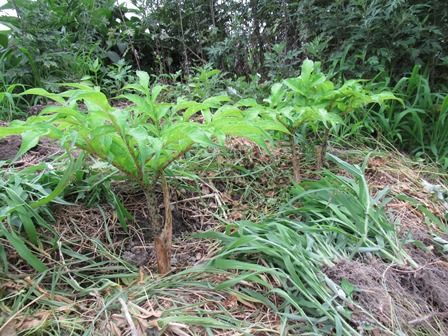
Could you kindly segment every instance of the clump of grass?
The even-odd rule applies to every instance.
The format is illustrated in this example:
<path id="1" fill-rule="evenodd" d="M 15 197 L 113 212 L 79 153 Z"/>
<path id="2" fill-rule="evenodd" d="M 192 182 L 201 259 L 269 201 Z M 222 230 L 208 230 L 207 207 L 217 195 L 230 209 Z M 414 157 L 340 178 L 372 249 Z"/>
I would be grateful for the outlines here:
<path id="1" fill-rule="evenodd" d="M 404 250 L 397 236 L 394 225 L 388 220 L 384 210 L 386 192 L 381 192 L 375 197 L 371 197 L 362 167 L 349 164 L 331 155 L 331 160 L 344 170 L 343 176 L 327 171 L 321 180 L 307 182 L 295 188 L 296 196 L 274 217 L 269 217 L 259 223 L 243 221 L 228 226 L 226 234 L 211 233 L 205 236 L 220 239 L 224 246 L 223 251 L 211 262 L 213 267 L 227 270 L 232 269 L 241 272 L 237 278 L 222 283 L 218 288 L 229 288 L 240 282 L 250 281 L 263 287 L 266 293 L 264 297 L 250 289 L 241 288 L 242 295 L 255 297 L 274 310 L 282 319 L 281 334 L 301 334 L 307 332 L 332 335 L 356 335 L 373 328 L 390 335 L 394 333 L 372 317 L 373 324 L 366 325 L 359 324 L 356 329 L 351 319 L 351 308 L 357 305 L 349 297 L 349 289 L 330 280 L 321 269 L 324 266 L 334 266 L 338 261 L 355 258 L 365 254 L 375 254 L 394 264 L 417 266 Z"/>

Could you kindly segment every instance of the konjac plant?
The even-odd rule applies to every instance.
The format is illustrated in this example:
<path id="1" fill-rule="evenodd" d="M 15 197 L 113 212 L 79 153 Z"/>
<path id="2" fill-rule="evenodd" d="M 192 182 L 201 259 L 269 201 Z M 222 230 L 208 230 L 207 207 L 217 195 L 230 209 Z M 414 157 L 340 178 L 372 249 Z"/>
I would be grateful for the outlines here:
<path id="1" fill-rule="evenodd" d="M 385 100 L 398 99 L 390 92 L 386 91 L 375 93 L 365 88 L 360 80 L 348 80 L 339 86 L 332 82 L 327 77 L 320 69 L 320 64 L 307 59 L 302 64 L 300 76 L 287 79 L 279 83 L 275 83 L 271 88 L 271 95 L 265 100 L 269 106 L 264 106 L 262 114 L 269 115 L 279 122 L 287 129 L 292 155 L 292 163 L 295 180 L 300 183 L 301 177 L 296 135 L 304 127 L 308 128 L 320 138 L 321 143 L 317 148 L 316 158 L 318 169 L 323 163 L 331 130 L 334 130 L 337 125 L 343 122 L 344 116 L 355 110 L 374 103 L 382 104 Z"/>
<path id="2" fill-rule="evenodd" d="M 197 146 L 211 146 L 224 144 L 225 136 L 243 136 L 263 146 L 268 137 L 266 130 L 283 128 L 273 120 L 267 122 L 256 114 L 241 110 L 237 107 L 227 104 L 230 99 L 226 96 L 214 96 L 200 102 L 180 100 L 176 103 L 159 102 L 158 98 L 164 87 L 159 85 L 150 86 L 149 75 L 144 72 L 137 72 L 138 82 L 125 87 L 126 93 L 118 97 L 131 103 L 127 108 L 113 107 L 100 89 L 84 83 L 64 85 L 70 89 L 58 94 L 50 93 L 43 89 L 30 89 L 22 94 L 43 96 L 55 101 L 58 105 L 49 105 L 39 115 L 30 117 L 25 121 L 14 121 L 7 127 L 0 128 L 0 138 L 11 135 L 22 135 L 22 144 L 18 156 L 36 145 L 42 136 L 56 139 L 70 152 L 74 146 L 108 163 L 137 183 L 144 193 L 147 202 L 148 218 L 148 225 L 155 234 L 154 243 L 159 273 L 167 273 L 170 269 L 170 261 L 172 234 L 172 225 L 169 190 L 166 178 L 166 173 L 172 163 L 181 159 L 183 155 Z M 159 216 L 156 189 L 160 183 L 162 187 L 165 214 L 163 219 Z"/>

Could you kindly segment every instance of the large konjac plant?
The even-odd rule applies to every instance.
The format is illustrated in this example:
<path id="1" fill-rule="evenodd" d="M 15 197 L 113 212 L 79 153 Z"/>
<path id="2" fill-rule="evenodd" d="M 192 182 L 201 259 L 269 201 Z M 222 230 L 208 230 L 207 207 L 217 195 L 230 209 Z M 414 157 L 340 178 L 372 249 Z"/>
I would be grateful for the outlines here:
<path id="1" fill-rule="evenodd" d="M 22 135 L 22 144 L 18 154 L 21 155 L 38 143 L 40 137 L 44 136 L 59 140 L 62 146 L 71 151 L 74 146 L 110 164 L 137 183 L 144 192 L 147 201 L 148 223 L 155 236 L 154 241 L 159 272 L 163 274 L 170 270 L 170 260 L 172 235 L 169 190 L 165 175 L 170 165 L 196 146 L 211 146 L 224 143 L 226 135 L 247 137 L 263 147 L 268 137 L 266 130 L 283 128 L 274 121 L 267 122 L 254 113 L 249 113 L 227 103 L 230 99 L 226 96 L 211 97 L 201 102 L 179 100 L 176 104 L 159 102 L 158 97 L 164 87 L 159 85 L 150 86 L 149 75 L 144 72 L 137 72 L 138 82 L 127 86 L 126 93 L 119 97 L 132 103 L 127 108 L 119 108 L 112 106 L 100 89 L 84 83 L 78 84 L 64 84 L 71 89 L 59 94 L 50 93 L 42 89 L 32 89 L 23 93 L 46 97 L 58 103 L 47 107 L 38 115 L 30 117 L 25 121 L 14 121 L 7 127 L 0 128 L 0 137 L 16 134 Z M 164 221 L 158 214 L 159 205 L 156 196 L 156 186 L 162 185 L 165 212 Z"/>

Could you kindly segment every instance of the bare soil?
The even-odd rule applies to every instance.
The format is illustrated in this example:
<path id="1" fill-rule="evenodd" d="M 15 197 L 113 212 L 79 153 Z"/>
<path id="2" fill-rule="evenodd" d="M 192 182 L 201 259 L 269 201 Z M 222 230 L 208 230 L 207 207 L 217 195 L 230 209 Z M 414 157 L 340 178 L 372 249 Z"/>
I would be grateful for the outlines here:
<path id="1" fill-rule="evenodd" d="M 415 269 L 408 267 L 387 264 L 375 258 L 363 259 L 341 262 L 335 266 L 324 270 L 329 277 L 337 283 L 341 283 L 343 279 L 347 280 L 356 287 L 352 298 L 360 305 L 352 308 L 353 313 L 351 321 L 356 327 L 361 327 L 368 323 L 373 324 L 377 321 L 393 330 L 402 330 L 407 334 L 412 331 L 414 335 L 419 330 L 428 335 L 448 335 L 448 264 L 445 260 L 430 253 L 415 250 L 412 256 L 421 266 Z M 379 335 L 377 331 L 373 330 L 372 334 Z"/>
<path id="2" fill-rule="evenodd" d="M 13 136 L 2 139 L 0 139 L 0 159 L 1 161 L 5 160 L 9 160 L 14 158 L 16 154 L 20 147 L 21 141 L 21 140 L 19 136 Z"/>
<path id="3" fill-rule="evenodd" d="M 11 163 L 17 167 L 27 165 L 25 166 L 31 165 L 38 161 L 45 160 L 47 157 L 60 151 L 60 149 L 55 142 L 48 138 L 42 138 L 37 146 L 33 148 L 21 158 L 16 162 Z M 0 161 L 6 161 L 14 159 L 21 145 L 21 136 L 10 136 L 0 140 Z"/>

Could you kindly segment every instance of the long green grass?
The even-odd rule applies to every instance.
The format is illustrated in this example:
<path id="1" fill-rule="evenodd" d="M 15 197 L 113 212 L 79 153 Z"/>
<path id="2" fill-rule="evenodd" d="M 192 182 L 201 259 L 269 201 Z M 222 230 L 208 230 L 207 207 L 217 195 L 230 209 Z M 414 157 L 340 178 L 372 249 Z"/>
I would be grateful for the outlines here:
<path id="1" fill-rule="evenodd" d="M 410 74 L 399 80 L 392 89 L 395 95 L 403 100 L 403 104 L 394 102 L 377 110 L 372 109 L 359 116 L 356 122 L 350 121 L 349 125 L 356 125 L 360 124 L 378 132 L 378 139 L 383 138 L 402 149 L 418 157 L 437 161 L 444 168 L 448 168 L 448 97 L 446 92 L 435 92 L 431 89 L 430 78 L 422 71 L 420 66 L 415 66 Z M 373 81 L 372 86 L 389 87 L 389 82 L 377 83 Z"/>
<path id="2" fill-rule="evenodd" d="M 222 240 L 225 249 L 210 263 L 213 267 L 228 270 L 237 270 L 241 274 L 234 279 L 222 283 L 218 288 L 230 288 L 239 282 L 248 281 L 256 283 L 263 287 L 267 294 L 261 296 L 250 289 L 242 287 L 241 292 L 245 295 L 256 297 L 276 312 L 282 319 L 280 334 L 345 335 L 357 335 L 374 328 L 386 334 L 394 334 L 394 330 L 390 330 L 378 322 L 372 325 L 363 326 L 362 330 L 356 329 L 350 321 L 351 314 L 349 307 L 355 305 L 341 284 L 336 284 L 321 271 L 324 266 L 333 266 L 340 261 L 354 258 L 367 254 L 374 254 L 393 264 L 418 266 L 404 250 L 397 236 L 396 229 L 385 214 L 384 207 L 387 202 L 385 190 L 374 197 L 370 193 L 363 171 L 363 167 L 351 165 L 333 156 L 330 159 L 352 177 L 340 175 L 327 171 L 322 179 L 317 181 L 304 182 L 292 192 L 296 195 L 273 217 L 269 217 L 258 223 L 244 221 L 229 225 L 225 234 L 211 233 L 204 237 Z"/>

